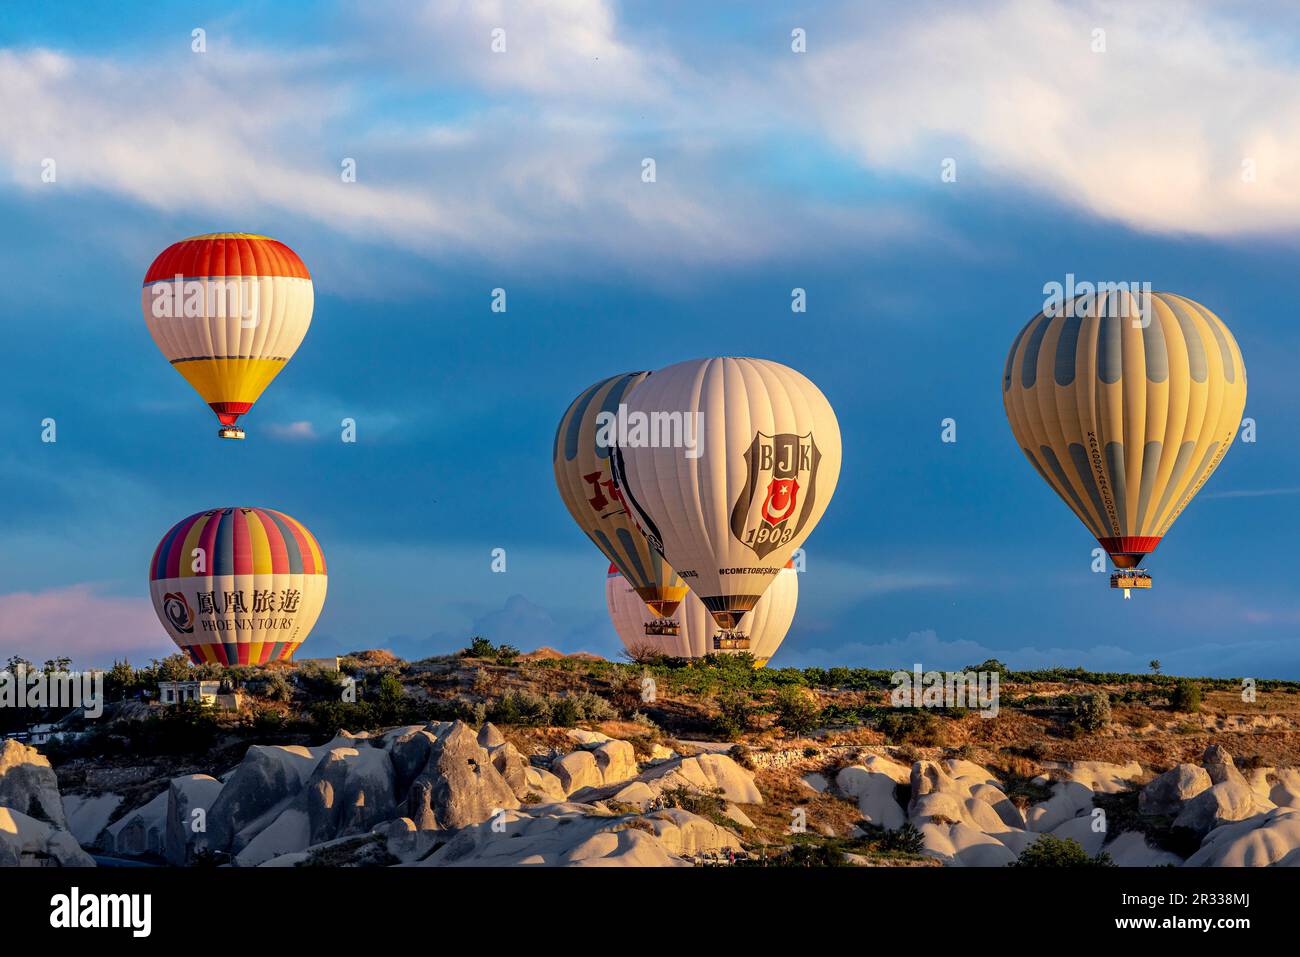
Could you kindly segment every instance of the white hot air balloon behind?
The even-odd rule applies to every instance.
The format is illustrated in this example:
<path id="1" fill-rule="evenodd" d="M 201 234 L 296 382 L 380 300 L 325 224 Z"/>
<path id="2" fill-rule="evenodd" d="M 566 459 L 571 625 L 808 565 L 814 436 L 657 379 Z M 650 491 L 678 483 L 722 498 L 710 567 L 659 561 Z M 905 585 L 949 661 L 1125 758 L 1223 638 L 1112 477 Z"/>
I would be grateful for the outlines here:
<path id="1" fill-rule="evenodd" d="M 715 653 L 713 637 L 717 630 L 710 614 L 695 594 L 689 594 L 678 610 L 679 628 L 677 635 L 661 633 L 663 623 L 640 599 L 636 591 L 619 572 L 616 566 L 611 565 L 606 578 L 606 601 L 611 621 L 627 651 L 634 652 L 649 649 L 669 657 L 696 658 Z M 798 598 L 798 574 L 791 566 L 779 573 L 770 587 L 740 623 L 750 639 L 749 652 L 763 665 L 773 656 L 787 635 L 795 614 Z"/>
<path id="2" fill-rule="evenodd" d="M 747 650 L 747 639 L 740 625 L 820 520 L 836 487 L 841 463 L 841 435 L 835 415 L 823 393 L 801 373 L 771 360 L 729 357 L 692 360 L 661 369 L 636 386 L 627 397 L 626 421 L 614 456 L 616 475 L 644 533 L 699 598 L 724 634 L 714 635 L 715 650 Z M 694 447 L 682 447 L 679 437 L 694 441 Z M 678 422 L 680 436 L 670 434 Z"/>

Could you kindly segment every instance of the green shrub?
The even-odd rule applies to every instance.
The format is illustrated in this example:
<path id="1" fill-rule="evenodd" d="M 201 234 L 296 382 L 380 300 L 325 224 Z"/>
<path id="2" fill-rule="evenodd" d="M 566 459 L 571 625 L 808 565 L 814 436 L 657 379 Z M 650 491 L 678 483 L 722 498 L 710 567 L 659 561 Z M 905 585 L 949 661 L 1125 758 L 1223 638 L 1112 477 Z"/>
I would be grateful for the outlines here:
<path id="1" fill-rule="evenodd" d="M 817 727 L 820 710 L 814 697 L 802 687 L 795 685 L 784 685 L 777 693 L 775 703 L 778 723 L 793 735 L 802 735 Z"/>
<path id="2" fill-rule="evenodd" d="M 1011 673 L 1009 668 L 1003 663 L 996 659 L 988 659 L 977 665 L 968 666 L 965 670 L 970 671 L 986 673 L 998 673 L 1000 681 L 1006 679 Z"/>
<path id="3" fill-rule="evenodd" d="M 615 719 L 619 714 L 611 703 L 599 695 L 586 691 L 581 691 L 570 695 L 577 707 L 579 720 L 595 722 Z"/>
<path id="4" fill-rule="evenodd" d="M 551 703 L 550 716 L 550 722 L 554 727 L 574 727 L 581 718 L 579 705 L 573 697 L 562 697 Z"/>
<path id="5" fill-rule="evenodd" d="M 738 691 L 731 691 L 718 698 L 720 712 L 714 721 L 714 730 L 720 736 L 726 738 L 734 737 L 743 733 L 752 727 L 754 719 L 754 708 L 748 695 Z"/>
<path id="6" fill-rule="evenodd" d="M 474 636 L 471 640 L 470 646 L 464 651 L 464 655 L 468 657 L 479 658 L 488 658 L 495 657 L 496 653 L 496 649 L 489 640 L 480 636 Z"/>
<path id="7" fill-rule="evenodd" d="M 1202 699 L 1202 692 L 1200 686 L 1196 683 L 1182 678 L 1175 685 L 1169 697 L 1170 706 L 1173 711 L 1195 713 L 1201 711 Z"/>
<path id="8" fill-rule="evenodd" d="M 1089 857 L 1081 845 L 1074 839 L 1064 839 L 1044 834 L 1023 850 L 1016 861 L 1008 865 L 1012 867 L 1040 867 L 1073 868 L 1108 867 L 1115 866 L 1108 854 L 1101 852 L 1094 857 Z"/>
<path id="9" fill-rule="evenodd" d="M 327 670 L 316 664 L 309 664 L 298 667 L 295 673 L 296 682 L 304 689 L 311 698 L 340 700 L 344 681 L 343 676 L 336 672 Z"/>
<path id="10" fill-rule="evenodd" d="M 836 844 L 822 843 L 802 843 L 794 845 L 785 853 L 769 861 L 767 866 L 804 867 L 838 867 L 847 866 L 843 851 Z"/>
<path id="11" fill-rule="evenodd" d="M 944 738 L 942 721 L 932 711 L 909 709 L 883 712 L 875 724 L 885 737 L 887 743 L 896 744 L 906 743 L 922 746 L 942 746 Z"/>
<path id="12" fill-rule="evenodd" d="M 276 671 L 270 673 L 262 683 L 261 695 L 271 700 L 288 703 L 293 697 L 293 688 L 291 684 L 282 672 Z"/>
<path id="13" fill-rule="evenodd" d="M 552 718 L 551 703 L 541 695 L 526 691 L 510 691 L 487 709 L 487 718 L 494 723 L 539 726 L 550 725 Z"/>
<path id="14" fill-rule="evenodd" d="M 899 828 L 895 830 L 885 830 L 878 839 L 877 846 L 880 850 L 913 854 L 919 854 L 924 846 L 924 838 L 918 828 L 910 822 L 906 822 Z"/>
<path id="15" fill-rule="evenodd" d="M 1085 732 L 1095 732 L 1105 727 L 1111 721 L 1111 707 L 1109 695 L 1104 691 L 1099 690 L 1077 697 L 1072 706 L 1073 725 Z"/>

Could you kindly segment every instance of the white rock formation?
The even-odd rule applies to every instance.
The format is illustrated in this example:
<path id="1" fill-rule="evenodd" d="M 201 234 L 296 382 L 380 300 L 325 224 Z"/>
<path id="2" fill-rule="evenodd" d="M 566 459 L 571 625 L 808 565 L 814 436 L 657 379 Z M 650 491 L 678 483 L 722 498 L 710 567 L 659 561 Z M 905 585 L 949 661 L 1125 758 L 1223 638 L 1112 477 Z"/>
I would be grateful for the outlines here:
<path id="1" fill-rule="evenodd" d="M 602 816 L 592 805 L 570 803 L 549 806 L 536 815 L 525 810 L 507 812 L 498 831 L 489 822 L 460 830 L 449 842 L 420 862 L 418 866 L 628 866 L 651 867 L 683 866 L 689 863 L 681 855 L 722 854 L 740 845 L 734 835 L 706 820 L 677 809 L 659 811 L 649 815 L 629 817 Z"/>
<path id="2" fill-rule="evenodd" d="M 0 867 L 39 866 L 92 867 L 95 863 L 81 848 L 70 831 L 33 818 L 7 807 L 0 807 Z"/>
<path id="3" fill-rule="evenodd" d="M 112 793 L 104 793 L 97 795 L 83 795 L 75 794 L 63 796 L 63 804 L 68 823 L 69 830 L 82 846 L 97 845 L 99 836 L 123 801 L 120 795 Z"/>
<path id="4" fill-rule="evenodd" d="M 66 830 L 68 825 L 58 787 L 57 779 L 47 758 L 37 750 L 13 739 L 6 739 L 0 747 L 0 805 L 19 812 L 24 815 Z"/>
<path id="5" fill-rule="evenodd" d="M 168 791 L 164 790 L 143 806 L 132 810 L 107 827 L 103 833 L 102 845 L 107 852 L 120 856 L 163 855 L 165 847 L 166 823 L 168 800 Z"/>
<path id="6" fill-rule="evenodd" d="M 194 851 L 206 847 L 208 813 L 223 787 L 223 783 L 208 775 L 192 774 L 171 779 L 167 794 L 167 805 L 164 829 L 164 854 L 169 864 L 182 866 L 189 862 Z"/>
<path id="7" fill-rule="evenodd" d="M 1245 820 L 1225 824 L 1214 829 L 1205 838 L 1200 848 L 1184 864 L 1189 867 L 1208 866 L 1269 866 L 1292 857 L 1300 846 L 1300 810 L 1287 807 L 1273 809 Z"/>
<path id="8" fill-rule="evenodd" d="M 695 756 L 668 761 L 644 771 L 626 788 L 615 795 L 615 800 L 631 800 L 623 795 L 637 784 L 643 784 L 655 795 L 677 787 L 683 787 L 703 793 L 716 795 L 729 802 L 740 804 L 763 804 L 763 798 L 752 775 L 726 754 L 706 753 Z"/>
<path id="9" fill-rule="evenodd" d="M 895 797 L 895 789 L 900 783 L 897 778 L 882 770 L 871 770 L 863 764 L 842 768 L 835 777 L 835 784 L 840 793 L 855 801 L 863 820 L 890 829 L 896 829 L 906 823 L 907 816 Z M 901 765 L 893 765 L 907 774 Z M 882 762 L 890 765 L 894 762 Z"/>

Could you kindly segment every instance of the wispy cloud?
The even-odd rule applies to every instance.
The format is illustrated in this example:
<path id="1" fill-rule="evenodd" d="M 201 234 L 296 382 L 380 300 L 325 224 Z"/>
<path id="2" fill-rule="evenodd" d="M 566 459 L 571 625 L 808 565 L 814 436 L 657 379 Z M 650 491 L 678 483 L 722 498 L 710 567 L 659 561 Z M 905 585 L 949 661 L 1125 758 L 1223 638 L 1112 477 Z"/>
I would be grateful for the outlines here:
<path id="1" fill-rule="evenodd" d="M 1269 489 L 1248 489 L 1220 491 L 1205 493 L 1201 498 L 1208 499 L 1246 498 L 1300 495 L 1300 487 L 1282 487 Z"/>
<path id="2" fill-rule="evenodd" d="M 809 52 L 793 54 L 783 44 L 738 46 L 685 37 L 675 46 L 620 24 L 612 2 L 573 0 L 562 5 L 496 2 L 349 7 L 339 20 L 336 46 L 285 52 L 242 48 L 229 37 L 205 55 L 179 51 L 142 62 L 40 50 L 0 50 L 0 154 L 14 183 L 29 191 L 96 190 L 160 211 L 254 220 L 274 209 L 357 240 L 394 244 L 429 257 L 450 251 L 494 257 L 592 252 L 614 260 L 753 261 L 844 243 L 916 239 L 938 228 L 874 201 L 869 217 L 853 204 L 795 203 L 756 174 L 770 157 L 798 151 L 848 154 L 870 176 L 938 184 L 941 160 L 956 159 L 958 180 L 941 188 L 1034 196 L 1050 205 L 1148 230 L 1218 234 L 1293 228 L 1300 213 L 1300 65 L 1280 55 L 1244 14 L 1191 18 L 1177 2 L 1128 6 L 996 0 L 969 5 L 899 4 L 885 11 L 846 4 L 809 10 Z M 425 92 L 422 109 L 387 100 L 386 91 L 405 82 Z M 641 182 L 642 160 L 656 159 L 656 183 Z M 45 159 L 57 162 L 58 184 L 41 182 Z M 356 160 L 356 182 L 343 182 L 341 163 Z M 505 52 L 492 51 L 495 29 L 504 30 Z M 816 196 L 816 163 L 802 187 Z"/>
<path id="3" fill-rule="evenodd" d="M 304 420 L 287 423 L 271 423 L 264 427 L 268 434 L 285 441 L 308 442 L 315 441 L 318 437 L 312 423 Z"/>
<path id="4" fill-rule="evenodd" d="M 1300 69 L 1270 42 L 1267 9 L 1253 25 L 1241 9 L 1217 11 L 1176 1 L 1142 4 L 1066 3 L 1055 0 L 986 0 L 966 5 L 930 3 L 896 4 L 888 13 L 874 7 L 823 14 L 821 52 L 783 70 L 785 86 L 800 89 L 795 102 L 866 166 L 937 183 L 943 157 L 957 160 L 956 190 L 994 188 L 1010 193 L 1034 192 L 1077 212 L 1118 221 L 1138 229 L 1218 235 L 1293 228 L 1300 218 Z"/>
<path id="5" fill-rule="evenodd" d="M 942 639 L 932 628 L 876 643 L 853 642 L 831 647 L 808 647 L 787 643 L 772 660 L 775 667 L 818 667 L 847 666 L 908 670 L 917 662 L 925 669 L 956 670 L 994 658 L 1016 670 L 1082 667 L 1091 671 L 1141 673 L 1148 672 L 1150 659 L 1159 658 L 1166 673 L 1199 676 L 1261 676 L 1294 678 L 1297 674 L 1293 643 L 1288 639 L 1236 640 L 1229 642 L 1208 642 L 1170 647 L 1157 641 L 1144 647 L 1140 642 L 1123 646 L 1103 644 L 1074 647 L 1053 646 L 1006 646 L 970 639 Z"/>

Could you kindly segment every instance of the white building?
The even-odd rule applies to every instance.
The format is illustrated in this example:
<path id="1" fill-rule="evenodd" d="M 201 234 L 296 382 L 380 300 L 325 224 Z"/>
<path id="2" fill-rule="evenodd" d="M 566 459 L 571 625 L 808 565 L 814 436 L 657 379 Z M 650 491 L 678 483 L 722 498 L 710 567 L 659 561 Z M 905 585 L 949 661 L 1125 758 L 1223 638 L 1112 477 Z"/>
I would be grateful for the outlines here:
<path id="1" fill-rule="evenodd" d="M 174 705 L 192 701 L 197 701 L 204 705 L 214 705 L 220 692 L 220 681 L 214 680 L 173 681 L 158 682 L 160 702 L 165 705 Z"/>

